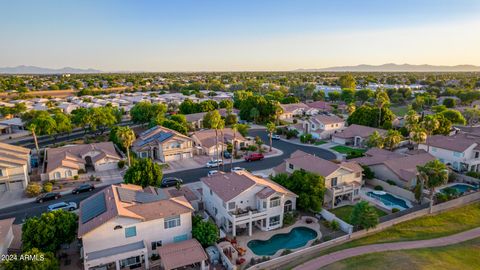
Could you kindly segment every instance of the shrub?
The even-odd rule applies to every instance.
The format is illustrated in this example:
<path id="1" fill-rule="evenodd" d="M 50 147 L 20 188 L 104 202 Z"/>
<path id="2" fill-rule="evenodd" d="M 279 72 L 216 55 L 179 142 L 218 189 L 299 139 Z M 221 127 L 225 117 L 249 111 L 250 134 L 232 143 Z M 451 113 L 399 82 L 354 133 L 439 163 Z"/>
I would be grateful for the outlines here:
<path id="1" fill-rule="evenodd" d="M 322 239 L 324 242 L 328 241 L 332 239 L 332 236 L 328 235 L 326 235 L 322 237 Z"/>
<path id="2" fill-rule="evenodd" d="M 386 181 L 387 183 L 391 185 L 396 186 L 396 182 L 392 180 L 391 181 L 390 179 Z"/>
<path id="3" fill-rule="evenodd" d="M 298 135 L 298 131 L 296 130 L 288 130 L 286 133 L 286 137 L 287 139 L 296 138 Z"/>
<path id="4" fill-rule="evenodd" d="M 283 219 L 283 225 L 284 227 L 289 226 L 295 223 L 295 218 L 293 214 L 291 213 L 285 213 Z"/>
<path id="5" fill-rule="evenodd" d="M 374 173 L 370 168 L 371 167 L 366 166 L 362 166 L 363 170 L 363 176 L 367 179 L 371 179 L 375 178 L 375 174 Z"/>
<path id="6" fill-rule="evenodd" d="M 392 208 L 391 212 L 394 213 L 398 212 L 401 210 L 397 208 Z"/>
<path id="7" fill-rule="evenodd" d="M 293 124 L 297 124 L 298 120 L 297 119 L 293 119 Z"/>
<path id="8" fill-rule="evenodd" d="M 125 167 L 125 161 L 124 160 L 120 160 L 118 163 L 118 168 L 121 169 Z"/>
<path id="9" fill-rule="evenodd" d="M 154 261 L 159 259 L 161 257 L 157 254 L 152 254 L 151 256 L 151 260 Z"/>
<path id="10" fill-rule="evenodd" d="M 25 191 L 28 197 L 34 197 L 38 196 L 41 192 L 42 191 L 42 187 L 39 184 L 35 183 L 29 183 Z"/>
<path id="11" fill-rule="evenodd" d="M 90 175 L 89 180 L 91 181 L 95 181 L 96 179 L 97 178 L 93 175 Z"/>
<path id="12" fill-rule="evenodd" d="M 255 145 L 251 145 L 249 146 L 248 146 L 247 150 L 250 151 L 254 152 L 255 151 L 257 150 L 257 146 Z"/>
<path id="13" fill-rule="evenodd" d="M 471 177 L 478 178 L 480 179 L 480 173 L 478 172 L 474 172 L 470 171 L 466 173 L 466 175 Z M 453 179 L 455 176 L 452 174 L 448 174 L 451 175 L 452 175 Z M 453 180 L 455 180 L 454 178 Z"/>
<path id="14" fill-rule="evenodd" d="M 53 187 L 52 183 L 48 182 L 47 182 L 43 184 L 43 191 L 46 192 L 51 192 L 53 188 Z"/>
<path id="15" fill-rule="evenodd" d="M 78 180 L 79 178 L 79 176 L 78 175 L 74 175 L 73 179 L 74 177 L 74 180 Z"/>
<path id="16" fill-rule="evenodd" d="M 340 225 L 338 221 L 336 220 L 332 220 L 330 223 L 330 228 L 335 231 L 338 231 L 340 229 Z"/>
<path id="17" fill-rule="evenodd" d="M 289 249 L 284 249 L 286 250 L 282 251 L 281 256 L 287 255 L 293 252 Z"/>
<path id="18" fill-rule="evenodd" d="M 448 196 L 446 194 L 442 193 L 437 193 L 435 196 L 436 201 L 439 203 L 440 203 L 448 201 Z"/>
<path id="19" fill-rule="evenodd" d="M 383 191 L 383 187 L 379 185 L 377 185 L 373 188 L 378 191 Z"/>
<path id="20" fill-rule="evenodd" d="M 79 169 L 78 172 L 78 174 L 84 174 L 87 172 L 83 169 Z"/>

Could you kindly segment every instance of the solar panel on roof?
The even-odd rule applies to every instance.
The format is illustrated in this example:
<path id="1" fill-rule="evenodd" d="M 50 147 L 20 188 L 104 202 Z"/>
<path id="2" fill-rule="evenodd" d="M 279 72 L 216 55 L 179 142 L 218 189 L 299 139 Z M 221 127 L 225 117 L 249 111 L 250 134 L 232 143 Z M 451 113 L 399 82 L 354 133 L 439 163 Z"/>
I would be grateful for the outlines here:
<path id="1" fill-rule="evenodd" d="M 89 221 L 105 212 L 106 212 L 106 204 L 105 197 L 104 193 L 100 193 L 96 196 L 94 196 L 87 200 L 82 204 L 81 213 L 81 220 L 82 224 L 84 224 Z"/>
<path id="2" fill-rule="evenodd" d="M 138 143 L 139 148 L 140 147 L 155 140 L 162 142 L 167 139 L 173 136 L 173 134 L 172 133 L 160 132 L 149 138 Z"/>

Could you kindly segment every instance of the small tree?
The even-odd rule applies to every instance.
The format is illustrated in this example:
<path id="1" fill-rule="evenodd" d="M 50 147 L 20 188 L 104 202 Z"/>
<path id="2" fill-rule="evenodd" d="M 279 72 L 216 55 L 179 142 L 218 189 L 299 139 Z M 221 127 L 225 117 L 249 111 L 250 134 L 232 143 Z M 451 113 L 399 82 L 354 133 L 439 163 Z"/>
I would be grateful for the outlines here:
<path id="1" fill-rule="evenodd" d="M 202 246 L 206 247 L 214 244 L 219 238 L 219 230 L 217 226 L 213 222 L 209 221 L 204 221 L 200 218 L 196 217 L 192 217 L 192 237 L 198 240 Z"/>
<path id="2" fill-rule="evenodd" d="M 360 201 L 355 205 L 350 217 L 351 224 L 357 226 L 358 226 L 367 230 L 371 228 L 375 228 L 379 222 L 379 218 L 377 212 L 376 212 L 374 207 L 368 204 L 368 202 L 364 201 Z"/>
<path id="3" fill-rule="evenodd" d="M 70 243 L 76 238 L 76 230 L 78 225 L 77 220 L 77 215 L 74 213 L 61 210 L 41 214 L 41 217 L 34 217 L 27 219 L 22 228 L 22 242 L 24 250 L 29 250 L 33 248 L 37 248 L 45 252 L 54 252 L 59 248 L 61 244 Z"/>
<path id="4" fill-rule="evenodd" d="M 420 181 L 422 181 L 424 187 L 430 190 L 429 191 L 430 200 L 429 213 L 432 213 L 433 201 L 435 192 L 435 188 L 436 188 L 444 184 L 448 181 L 448 171 L 446 165 L 439 161 L 435 159 L 426 163 L 424 166 L 416 166 L 419 173 L 418 177 Z"/>
<path id="5" fill-rule="evenodd" d="M 140 185 L 143 187 L 149 186 L 153 186 L 158 187 L 160 186 L 163 174 L 160 165 L 147 158 L 143 158 L 133 162 L 132 166 L 128 168 L 124 176 L 125 183 Z"/>

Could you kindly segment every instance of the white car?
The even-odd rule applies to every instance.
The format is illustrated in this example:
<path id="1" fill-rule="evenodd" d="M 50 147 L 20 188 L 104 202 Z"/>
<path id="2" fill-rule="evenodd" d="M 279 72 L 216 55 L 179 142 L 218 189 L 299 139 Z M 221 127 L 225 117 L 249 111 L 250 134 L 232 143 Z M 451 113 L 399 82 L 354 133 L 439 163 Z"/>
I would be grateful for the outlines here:
<path id="1" fill-rule="evenodd" d="M 242 167 L 235 167 L 231 169 L 231 172 L 243 171 L 246 169 Z"/>
<path id="2" fill-rule="evenodd" d="M 272 136 L 272 140 L 280 140 L 280 135 L 276 134 L 273 134 Z"/>
<path id="3" fill-rule="evenodd" d="M 219 171 L 217 170 L 210 170 L 207 175 L 210 176 L 217 174 Z"/>
<path id="4" fill-rule="evenodd" d="M 74 202 L 62 202 L 58 203 L 52 204 L 47 207 L 48 212 L 54 211 L 57 210 L 73 211 L 77 209 L 77 204 Z"/>
<path id="5" fill-rule="evenodd" d="M 222 160 L 212 160 L 206 163 L 206 167 L 209 168 L 216 167 L 223 164 Z"/>

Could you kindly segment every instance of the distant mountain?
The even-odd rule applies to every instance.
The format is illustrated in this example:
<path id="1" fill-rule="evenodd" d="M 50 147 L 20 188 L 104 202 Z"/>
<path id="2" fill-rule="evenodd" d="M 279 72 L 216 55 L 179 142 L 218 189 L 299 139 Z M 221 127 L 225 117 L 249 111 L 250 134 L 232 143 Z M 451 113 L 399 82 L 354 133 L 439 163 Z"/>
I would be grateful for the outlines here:
<path id="1" fill-rule="evenodd" d="M 57 69 L 39 67 L 33 66 L 29 66 L 21 65 L 14 67 L 0 67 L 0 74 L 65 74 L 69 73 L 74 74 L 101 73 L 102 71 L 94 69 L 88 68 L 90 69 L 83 69 L 68 67 Z"/>
<path id="2" fill-rule="evenodd" d="M 344 72 L 348 71 L 355 72 L 465 72 L 480 71 L 480 66 L 470 65 L 441 66 L 429 65 L 416 65 L 404 64 L 400 65 L 392 63 L 380 65 L 367 65 L 365 64 L 353 66 L 342 66 L 325 68 L 315 69 L 298 69 L 295 71 L 321 71 Z"/>

